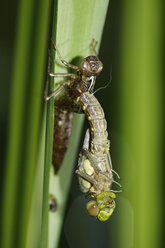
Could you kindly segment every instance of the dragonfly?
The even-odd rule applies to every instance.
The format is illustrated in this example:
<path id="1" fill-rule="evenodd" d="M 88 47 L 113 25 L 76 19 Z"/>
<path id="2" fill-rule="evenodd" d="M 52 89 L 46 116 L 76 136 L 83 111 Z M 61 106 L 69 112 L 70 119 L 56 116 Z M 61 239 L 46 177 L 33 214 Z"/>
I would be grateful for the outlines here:
<path id="1" fill-rule="evenodd" d="M 56 147 L 54 146 L 53 155 L 56 167 L 57 169 L 63 159 L 64 152 L 68 144 L 68 136 L 71 134 L 71 125 L 69 121 L 70 117 L 73 112 L 78 113 L 84 113 L 89 122 L 90 130 L 88 129 L 85 136 L 82 152 L 80 153 L 78 165 L 76 172 L 78 174 L 81 190 L 93 199 L 87 203 L 86 208 L 89 215 L 97 217 L 101 221 L 107 221 L 112 214 L 115 208 L 116 204 L 115 202 L 116 192 L 121 192 L 120 190 L 116 191 L 111 189 L 112 183 L 115 183 L 121 187 L 119 183 L 113 179 L 113 174 L 116 174 L 119 179 L 120 177 L 112 168 L 112 164 L 109 150 L 110 148 L 110 141 L 108 140 L 107 125 L 102 107 L 96 98 L 93 93 L 96 77 L 103 69 L 103 65 L 98 57 L 95 49 L 96 43 L 92 44 L 92 46 L 95 56 L 87 56 L 83 61 L 80 68 L 67 62 L 62 58 L 60 53 L 53 42 L 54 47 L 61 61 L 64 65 L 77 71 L 77 74 L 67 73 L 63 74 L 49 73 L 50 77 L 68 77 L 71 79 L 61 84 L 54 92 L 49 95 L 45 95 L 45 99 L 48 100 L 65 88 L 65 92 L 59 99 L 55 101 L 56 123 L 59 126 L 54 128 L 58 132 L 55 132 L 56 140 Z M 67 142 L 63 142 L 65 149 L 58 140 L 64 138 Z M 60 130 L 64 133 L 60 134 Z"/>
<path id="2" fill-rule="evenodd" d="M 93 200 L 89 201 L 86 206 L 87 211 L 89 215 L 97 217 L 101 221 L 105 221 L 109 219 L 113 212 L 115 208 L 116 204 L 115 205 L 116 192 L 121 192 L 121 190 L 116 191 L 111 189 L 112 183 L 114 183 L 121 187 L 119 183 L 113 179 L 113 174 L 116 174 L 118 178 L 120 178 L 118 174 L 112 168 L 112 164 L 109 149 L 110 151 L 110 142 L 107 137 L 108 137 L 107 128 L 107 123 L 105 119 L 104 112 L 100 104 L 94 95 L 88 92 L 84 92 L 77 100 L 81 105 L 89 122 L 90 130 L 88 129 L 85 136 L 83 147 L 82 151 L 79 156 L 78 170 L 75 170 L 79 177 L 79 180 L 82 191 L 88 195 L 86 196 L 93 198 Z"/>

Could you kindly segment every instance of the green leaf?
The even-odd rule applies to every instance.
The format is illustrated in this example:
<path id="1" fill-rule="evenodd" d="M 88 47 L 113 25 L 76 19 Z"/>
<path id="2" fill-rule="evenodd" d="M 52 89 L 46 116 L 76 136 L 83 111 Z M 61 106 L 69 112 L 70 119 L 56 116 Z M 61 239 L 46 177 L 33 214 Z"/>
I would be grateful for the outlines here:
<path id="1" fill-rule="evenodd" d="M 102 33 L 108 4 L 108 0 L 104 1 L 104 5 L 100 0 L 70 1 L 65 0 L 63 1 L 58 1 L 57 6 L 55 3 L 54 12 L 54 19 L 53 32 L 52 36 L 63 58 L 69 62 L 78 56 L 84 57 L 89 56 L 91 52 L 89 48 L 93 37 L 100 43 Z M 53 100 L 48 104 L 47 125 L 46 157 L 46 166 L 44 178 L 45 180 L 43 202 L 45 202 L 43 210 L 42 239 L 42 248 L 47 247 L 47 238 L 49 241 L 49 247 L 57 247 L 60 235 L 69 187 L 73 173 L 73 168 L 76 162 L 75 158 L 77 154 L 77 149 L 83 120 L 83 116 L 77 116 L 74 118 L 73 131 L 68 151 L 65 157 L 62 167 L 56 176 L 55 176 L 51 167 L 50 178 L 50 189 L 48 183 L 49 171 L 51 160 L 52 148 L 53 126 Z M 47 237 L 48 213 L 48 205 L 46 205 L 48 201 L 48 192 L 54 195 L 57 201 L 57 209 L 56 213 L 49 213 L 49 237 Z M 54 72 L 67 72 L 67 68 L 56 64 L 52 66 Z M 53 59 L 55 51 L 53 49 L 51 52 Z M 51 91 L 52 93 L 53 86 L 51 86 Z M 55 83 L 60 82 L 56 80 Z"/>
<path id="2" fill-rule="evenodd" d="M 118 222 L 113 230 L 113 234 L 116 238 L 119 247 L 142 247 L 161 247 L 162 209 L 162 131 L 162 108 L 163 104 L 162 91 L 163 81 L 162 58 L 162 1 L 145 1 L 124 1 L 122 12 L 119 38 L 120 42 L 117 67 L 115 84 L 118 85 L 118 94 L 114 102 L 118 102 L 116 127 L 118 134 L 118 154 L 117 159 L 120 169 L 121 183 L 123 187 L 123 192 L 120 196 L 120 200 L 117 205 Z"/>
<path id="3" fill-rule="evenodd" d="M 1 223 L 2 239 L 0 240 L 2 248 L 18 247 L 16 248 L 29 247 L 57 247 L 61 229 L 70 182 L 73 174 L 73 167 L 76 162 L 75 160 L 81 129 L 83 122 L 83 116 L 75 116 L 73 126 L 73 133 L 68 151 L 62 167 L 57 176 L 53 175 L 53 170 L 51 166 L 53 133 L 53 119 L 54 107 L 53 98 L 49 103 L 45 103 L 43 93 L 47 71 L 47 43 L 49 39 L 50 20 L 52 10 L 53 14 L 53 29 L 52 36 L 56 43 L 63 57 L 69 62 L 73 59 L 78 56 L 84 57 L 90 54 L 89 46 L 93 37 L 100 42 L 108 4 L 108 0 L 102 4 L 100 0 L 82 1 L 71 0 L 55 1 L 51 9 L 51 4 L 49 0 L 31 1 L 20 0 L 19 4 L 18 13 L 13 65 L 12 88 L 10 106 L 10 116 L 7 153 L 6 154 L 5 174 L 3 188 L 3 197 L 2 201 L 3 217 Z M 58 208 L 55 214 L 49 212 L 49 193 L 53 194 L 57 200 Z M 54 65 L 55 52 L 52 48 L 52 71 L 61 72 L 66 71 L 66 68 Z M 53 91 L 56 86 L 52 80 L 49 91 Z"/>
<path id="4" fill-rule="evenodd" d="M 41 108 L 43 100 L 43 96 L 42 92 L 44 84 L 45 70 L 47 50 L 46 47 L 47 46 L 49 21 L 50 1 L 42 0 L 40 2 L 21 0 L 19 4 L 17 26 L 14 55 L 13 78 L 12 83 L 12 88 L 10 108 L 10 118 L 8 148 L 6 157 L 3 203 L 3 218 L 1 224 L 3 234 L 2 235 L 2 247 L 7 248 L 15 246 L 16 247 L 25 247 L 31 207 L 33 190 L 37 169 L 36 171 L 36 166 L 38 159 L 38 150 L 40 138 L 41 125 Z M 37 230 L 40 230 L 39 225 Z"/>

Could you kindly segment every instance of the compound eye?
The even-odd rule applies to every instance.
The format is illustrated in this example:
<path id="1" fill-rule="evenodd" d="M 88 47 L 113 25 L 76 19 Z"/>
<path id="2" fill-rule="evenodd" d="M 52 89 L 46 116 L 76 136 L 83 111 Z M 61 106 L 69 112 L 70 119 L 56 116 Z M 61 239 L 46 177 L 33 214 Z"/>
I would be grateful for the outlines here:
<path id="1" fill-rule="evenodd" d="M 90 64 L 90 69 L 91 73 L 95 74 L 93 75 L 98 75 L 103 68 L 103 66 L 101 62 L 102 61 L 96 61 L 98 62 L 94 61 L 91 61 Z"/>
<path id="2" fill-rule="evenodd" d="M 98 73 L 102 71 L 103 67 L 103 65 L 101 61 L 99 61 L 98 64 Z"/>
<path id="3" fill-rule="evenodd" d="M 102 209 L 101 209 L 97 217 L 99 221 L 100 220 L 101 221 L 105 221 L 109 219 L 112 214 L 114 210 L 114 208 L 104 208 Z"/>
<path id="4" fill-rule="evenodd" d="M 90 67 L 89 62 L 85 61 L 81 64 L 83 65 L 81 66 L 84 71 L 87 71 L 85 70 L 89 71 L 90 69 Z"/>
<path id="5" fill-rule="evenodd" d="M 97 216 L 99 212 L 99 208 L 96 202 L 97 201 L 92 200 L 94 201 L 89 201 L 86 206 L 86 209 L 89 215 L 93 216 Z"/>

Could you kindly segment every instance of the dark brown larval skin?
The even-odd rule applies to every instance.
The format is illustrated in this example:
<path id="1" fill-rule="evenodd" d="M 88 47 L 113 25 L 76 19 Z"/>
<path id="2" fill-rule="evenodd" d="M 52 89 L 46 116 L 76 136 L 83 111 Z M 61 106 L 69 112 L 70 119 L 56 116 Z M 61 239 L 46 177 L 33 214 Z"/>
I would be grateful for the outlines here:
<path id="1" fill-rule="evenodd" d="M 54 96 L 58 93 L 61 92 L 60 96 L 55 100 L 55 107 L 54 118 L 55 116 L 54 125 L 54 130 L 53 153 L 53 157 L 52 159 L 55 172 L 57 172 L 61 165 L 66 151 L 68 146 L 71 134 L 73 113 L 79 113 L 79 114 L 83 113 L 82 105 L 76 99 L 85 92 L 92 93 L 94 88 L 96 77 L 101 71 L 103 67 L 102 63 L 98 58 L 95 49 L 96 42 L 94 40 L 95 44 L 92 42 L 92 48 L 96 56 L 89 56 L 85 58 L 82 62 L 81 67 L 77 67 L 66 62 L 61 56 L 57 48 L 53 42 L 53 44 L 61 61 L 64 65 L 77 71 L 76 75 L 71 73 L 59 74 L 49 73 L 50 76 L 55 77 L 66 77 L 70 79 L 63 83 L 51 94 L 49 96 L 45 95 L 45 100 L 49 100 L 50 98 Z"/>
<path id="2" fill-rule="evenodd" d="M 65 109 L 55 108 L 54 111 L 54 130 L 53 143 L 53 147 L 52 162 L 54 166 L 56 171 L 60 168 L 60 164 L 61 165 L 66 151 L 69 143 L 70 135 L 71 137 L 72 127 L 73 113 L 66 110 Z"/>

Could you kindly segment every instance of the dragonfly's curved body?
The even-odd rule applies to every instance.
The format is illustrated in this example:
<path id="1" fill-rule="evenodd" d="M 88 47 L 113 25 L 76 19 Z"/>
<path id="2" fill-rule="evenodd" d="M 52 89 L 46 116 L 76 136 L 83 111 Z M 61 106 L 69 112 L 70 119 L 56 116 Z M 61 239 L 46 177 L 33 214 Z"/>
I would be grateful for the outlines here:
<path id="1" fill-rule="evenodd" d="M 93 94 L 89 94 L 89 92 L 85 92 L 77 99 L 85 113 L 88 119 L 90 127 L 90 134 L 88 129 L 87 131 L 84 142 L 82 153 L 80 153 L 78 168 L 76 172 L 79 176 L 79 180 L 81 187 L 82 191 L 86 193 L 94 199 L 87 204 L 87 210 L 90 215 L 97 216 L 98 220 L 104 221 L 108 219 L 114 211 L 115 205 L 115 200 L 114 202 L 115 194 L 111 190 L 111 186 L 114 181 L 113 178 L 113 172 L 111 160 L 109 150 L 110 143 L 108 139 L 107 127 L 107 123 L 105 119 L 104 112 L 101 106 L 98 101 Z"/>

